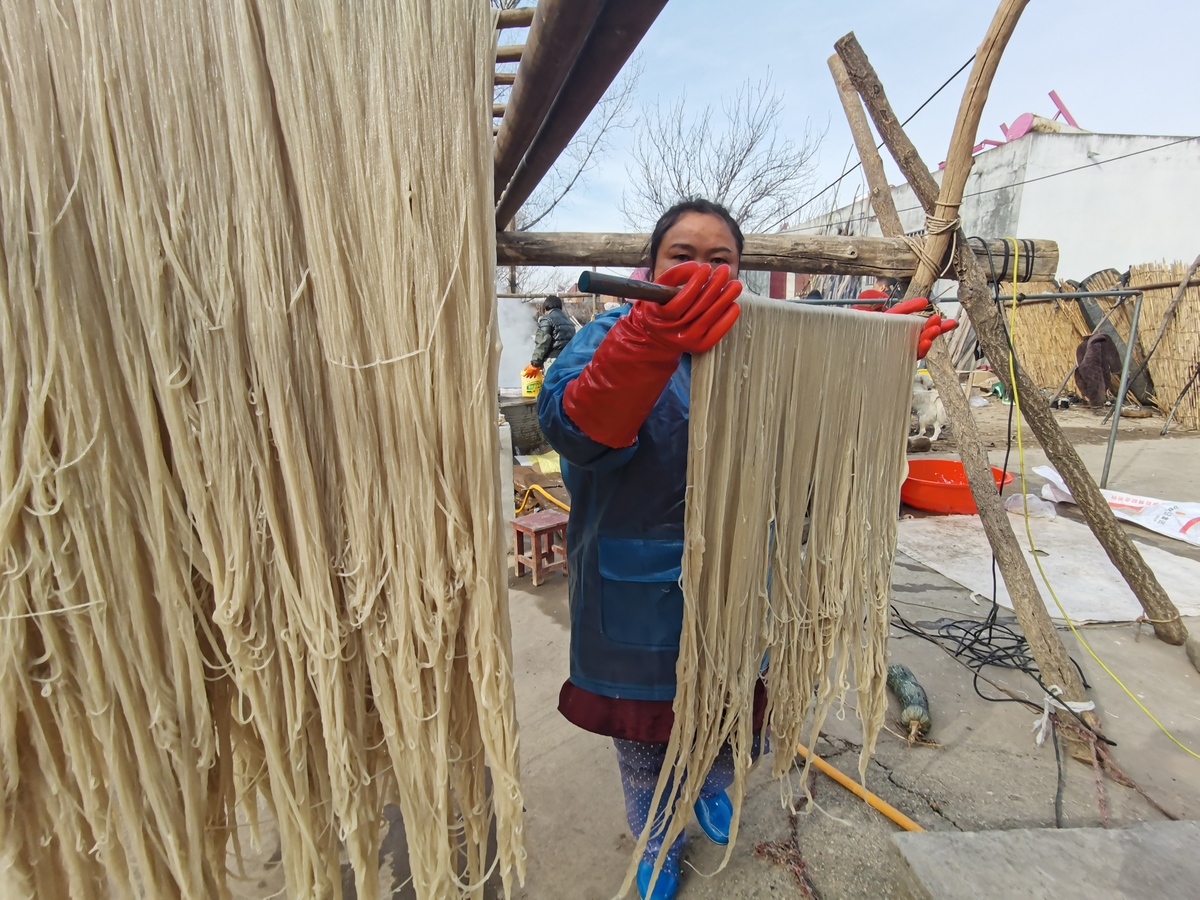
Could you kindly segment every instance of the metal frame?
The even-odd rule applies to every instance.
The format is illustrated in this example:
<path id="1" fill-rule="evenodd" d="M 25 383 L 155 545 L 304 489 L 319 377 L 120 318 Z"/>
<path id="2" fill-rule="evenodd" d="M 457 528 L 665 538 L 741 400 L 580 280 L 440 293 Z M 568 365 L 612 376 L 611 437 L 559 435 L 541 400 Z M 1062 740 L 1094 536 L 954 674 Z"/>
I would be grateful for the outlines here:
<path id="1" fill-rule="evenodd" d="M 1107 487 L 1124 399 L 1128 390 L 1129 376 L 1144 293 L 1143 289 L 1116 289 L 1112 290 L 1032 294 L 1017 293 L 1018 306 L 1023 300 L 1048 300 L 1062 299 L 1066 300 L 1101 297 L 1123 297 L 1132 296 L 1136 297 L 1131 318 L 1130 333 L 1126 343 L 1126 350 L 1124 355 L 1120 385 L 1113 409 L 1111 426 L 1099 485 L 1102 489 Z"/>
<path id="2" fill-rule="evenodd" d="M 1017 293 L 1018 306 L 1024 301 L 1076 300 L 1082 298 L 1135 296 L 1134 308 L 1131 317 L 1131 325 L 1123 361 L 1120 385 L 1113 409 L 1111 426 L 1099 485 L 1102 489 L 1107 487 L 1124 399 L 1128 390 L 1129 376 L 1137 335 L 1144 290 L 1140 289 L 1115 289 L 1111 290 L 1029 294 Z M 798 302 L 819 305 L 849 305 L 864 302 L 859 300 L 829 299 L 798 300 Z"/>

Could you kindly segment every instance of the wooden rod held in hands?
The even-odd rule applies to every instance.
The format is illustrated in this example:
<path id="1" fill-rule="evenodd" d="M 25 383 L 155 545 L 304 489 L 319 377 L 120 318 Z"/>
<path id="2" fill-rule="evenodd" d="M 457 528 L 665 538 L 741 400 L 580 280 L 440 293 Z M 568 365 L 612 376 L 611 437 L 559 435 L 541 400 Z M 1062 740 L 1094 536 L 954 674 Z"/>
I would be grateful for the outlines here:
<path id="1" fill-rule="evenodd" d="M 628 299 L 639 299 L 662 304 L 671 300 L 678 292 L 680 288 L 586 270 L 580 274 L 577 282 L 580 292 L 587 294 L 600 294 Z"/>

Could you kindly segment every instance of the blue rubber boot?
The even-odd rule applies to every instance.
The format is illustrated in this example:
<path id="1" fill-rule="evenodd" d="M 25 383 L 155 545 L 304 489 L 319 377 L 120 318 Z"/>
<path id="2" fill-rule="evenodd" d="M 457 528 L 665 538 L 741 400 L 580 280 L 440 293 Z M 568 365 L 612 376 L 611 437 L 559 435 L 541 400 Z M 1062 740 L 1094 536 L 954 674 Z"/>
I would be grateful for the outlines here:
<path id="1" fill-rule="evenodd" d="M 699 798 L 694 805 L 694 812 L 703 831 L 708 838 L 718 845 L 728 845 L 733 812 L 732 804 L 726 792 L 723 790 L 709 798 Z"/>
<path id="2" fill-rule="evenodd" d="M 679 881 L 679 875 L 668 870 L 665 865 L 659 874 L 652 893 L 647 892 L 654 866 L 653 862 L 643 859 L 639 864 L 636 877 L 636 883 L 639 895 L 644 900 L 673 900 L 678 889 Z"/>

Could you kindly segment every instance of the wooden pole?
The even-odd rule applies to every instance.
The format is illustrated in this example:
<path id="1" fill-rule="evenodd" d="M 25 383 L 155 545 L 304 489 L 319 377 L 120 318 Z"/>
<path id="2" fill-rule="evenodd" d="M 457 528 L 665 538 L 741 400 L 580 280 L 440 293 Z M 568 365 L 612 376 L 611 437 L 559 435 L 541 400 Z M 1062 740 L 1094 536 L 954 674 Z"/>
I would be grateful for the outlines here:
<path id="1" fill-rule="evenodd" d="M 1144 293 L 1149 291 L 1170 288 L 1178 289 L 1180 284 L 1173 280 L 1171 281 L 1166 281 L 1149 283 L 1137 286 L 1135 289 Z M 1187 287 L 1195 287 L 1200 286 L 1200 279 L 1193 277 L 1187 283 Z"/>
<path id="2" fill-rule="evenodd" d="M 814 274 L 841 274 L 910 278 L 916 270 L 918 259 L 911 247 L 901 238 L 881 237 L 808 235 L 794 233 L 746 234 L 740 267 L 749 270 L 787 271 Z M 563 233 L 528 231 L 505 231 L 497 234 L 497 264 L 568 266 L 642 266 L 650 235 L 642 233 Z M 1037 278 L 1053 278 L 1057 267 L 1058 249 L 1054 241 L 1036 240 L 1023 242 L 1033 248 L 1032 268 Z M 1022 246 L 1020 258 L 1011 258 L 1005 272 L 1010 279 L 1013 267 L 1022 273 L 1030 263 Z M 995 258 L 1003 258 L 1006 249 L 1002 239 L 987 241 Z M 987 249 L 979 247 L 975 250 L 986 257 Z"/>
<path id="3" fill-rule="evenodd" d="M 921 159 L 915 147 L 904 131 L 887 98 L 884 88 L 852 31 L 835 43 L 835 50 L 872 118 L 878 132 L 926 212 L 930 212 L 934 206 L 921 198 L 938 196 L 939 186 Z"/>
<path id="4" fill-rule="evenodd" d="M 1010 597 L 1018 620 L 1045 683 L 1059 685 L 1071 701 L 1086 701 L 1085 690 L 1043 602 L 1025 556 L 1013 532 L 1011 522 L 1001 500 L 986 452 L 944 341 L 938 340 L 925 359 L 947 413 L 983 526 Z M 873 203 L 884 233 L 902 234 L 902 228 L 881 166 L 869 166 L 864 162 Z M 842 74 L 853 93 L 852 104 L 838 86 L 848 117 L 853 118 L 852 109 L 865 121 L 860 100 L 839 57 L 834 55 L 829 62 L 836 83 Z M 868 130 L 865 145 L 879 158 Z M 863 146 L 856 133 L 856 142 L 862 154 Z M 1073 748 L 1072 752 L 1079 756 L 1083 748 Z M 851 121 L 852 132 L 857 130 Z"/>
<path id="5" fill-rule="evenodd" d="M 496 23 L 497 31 L 509 28 L 527 27 L 532 24 L 537 7 L 524 7 L 512 9 L 502 9 L 498 11 Z"/>
<path id="6" fill-rule="evenodd" d="M 878 151 L 859 97 L 839 57 L 835 54 L 828 58 L 828 64 L 840 97 L 868 183 L 871 202 L 883 235 L 890 237 L 903 237 L 904 233 L 884 170 L 882 160 Z"/>
<path id="7" fill-rule="evenodd" d="M 605 0 L 585 41 L 573 59 L 571 69 L 532 141 L 513 173 L 497 206 L 497 229 L 509 223 L 574 137 L 668 0 Z M 566 4 L 575 8 L 581 3 Z"/>
<path id="8" fill-rule="evenodd" d="M 925 249 L 914 281 L 931 285 L 938 275 L 941 264 L 958 230 L 958 211 L 966 181 L 973 163 L 973 148 L 980 118 L 992 81 L 1005 47 L 1021 15 L 1029 0 L 1001 0 L 1000 5 L 978 50 L 959 109 L 934 210 L 927 217 Z"/>
<path id="9" fill-rule="evenodd" d="M 1122 528 L 1071 443 L 1066 439 L 1036 386 L 1015 359 L 1016 390 L 1028 401 L 1021 406 L 1022 414 L 1052 463 L 1068 486 L 1087 523 L 1140 602 L 1157 636 L 1166 643 L 1180 645 L 1188 636 L 1176 608 Z M 1002 317 L 993 302 L 981 265 L 960 239 L 954 262 L 960 285 L 959 300 L 970 317 L 983 351 L 996 366 L 996 372 L 1011 397 L 1015 389 L 1007 367 L 995 363 L 1008 357 L 1008 337 Z M 851 34 L 838 41 L 837 50 L 888 147 L 902 133 L 889 107 L 885 116 L 875 112 L 887 100 L 861 48 Z M 979 50 L 993 58 L 985 70 L 986 80 L 973 77 L 967 91 L 974 109 L 960 109 L 942 185 L 953 187 L 948 161 L 960 156 L 962 146 L 973 147 L 975 132 L 998 56 L 1004 45 L 995 41 Z M 958 183 L 957 194 L 947 193 L 938 205 L 935 183 L 906 135 L 893 154 L 925 210 L 957 209 L 966 175 Z M 1013 23 L 993 23 L 988 36 L 1009 35 L 1025 3 L 1004 2 L 996 15 L 1013 18 Z M 930 354 L 936 363 L 945 352 L 936 340 Z M 870 71 L 870 77 L 859 81 L 860 74 Z"/>
<path id="10" fill-rule="evenodd" d="M 509 63 L 520 62 L 523 55 L 524 45 L 502 45 L 497 47 L 495 63 Z"/>
<path id="11" fill-rule="evenodd" d="M 924 832 L 925 829 L 909 817 L 895 808 L 811 751 L 802 744 L 797 744 L 797 752 L 807 760 L 811 759 L 813 765 L 830 778 L 863 800 L 905 830 L 911 832 Z"/>

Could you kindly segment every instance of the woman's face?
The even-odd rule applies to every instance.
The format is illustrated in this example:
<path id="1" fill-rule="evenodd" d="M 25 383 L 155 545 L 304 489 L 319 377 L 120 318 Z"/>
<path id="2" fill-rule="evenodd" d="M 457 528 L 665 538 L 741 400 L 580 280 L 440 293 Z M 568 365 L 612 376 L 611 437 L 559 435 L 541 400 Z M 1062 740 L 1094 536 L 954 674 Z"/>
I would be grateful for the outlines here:
<path id="1" fill-rule="evenodd" d="M 664 235 L 653 263 L 650 275 L 651 281 L 671 267 L 683 262 L 694 260 L 701 263 L 707 263 L 715 267 L 723 263 L 730 266 L 732 278 L 737 276 L 740 261 L 734 236 L 725 221 L 717 215 L 686 211 Z"/>

